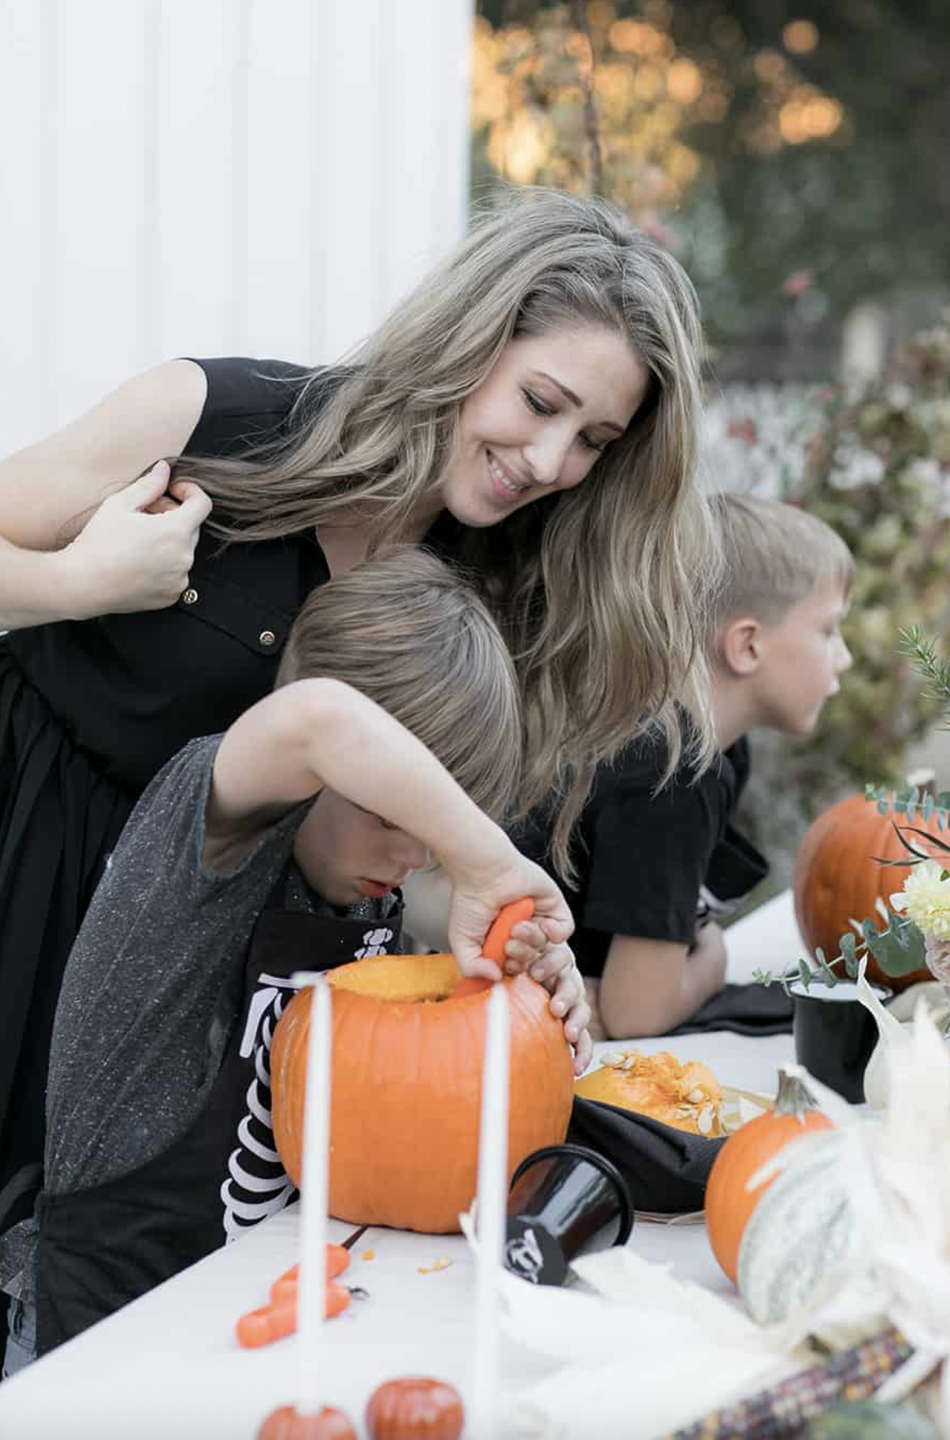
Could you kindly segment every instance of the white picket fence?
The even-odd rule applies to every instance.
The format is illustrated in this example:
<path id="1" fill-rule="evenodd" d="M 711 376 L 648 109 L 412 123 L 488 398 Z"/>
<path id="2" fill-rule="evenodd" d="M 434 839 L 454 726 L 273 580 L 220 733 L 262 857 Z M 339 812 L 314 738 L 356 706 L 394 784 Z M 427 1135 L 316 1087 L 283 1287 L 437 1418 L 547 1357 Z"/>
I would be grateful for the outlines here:
<path id="1" fill-rule="evenodd" d="M 172 355 L 251 354 L 317 363 L 337 357 L 373 326 L 429 263 L 464 231 L 468 188 L 469 47 L 473 0 L 1 0 L 0 28 L 0 455 L 45 434 L 140 368 Z"/>

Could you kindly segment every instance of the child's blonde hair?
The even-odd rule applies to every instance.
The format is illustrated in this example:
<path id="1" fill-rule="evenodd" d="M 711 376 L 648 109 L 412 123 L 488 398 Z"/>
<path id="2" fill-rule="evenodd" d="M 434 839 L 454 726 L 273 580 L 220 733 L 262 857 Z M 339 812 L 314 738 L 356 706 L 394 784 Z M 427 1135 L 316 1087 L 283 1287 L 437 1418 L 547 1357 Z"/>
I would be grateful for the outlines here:
<path id="1" fill-rule="evenodd" d="M 414 548 L 402 548 L 341 573 L 311 592 L 290 630 L 276 680 L 277 687 L 305 678 L 333 678 L 364 692 L 423 742 L 469 795 L 492 818 L 501 819 L 518 790 L 523 739 L 518 687 L 509 652 L 489 611 L 462 578 L 433 555 Z"/>
<path id="2" fill-rule="evenodd" d="M 725 569 L 714 612 L 717 626 L 744 613 L 768 624 L 780 623 L 795 604 L 820 591 L 838 586 L 845 600 L 850 594 L 855 572 L 854 558 L 841 537 L 824 521 L 793 504 L 730 492 L 711 496 L 712 509 L 719 531 Z"/>

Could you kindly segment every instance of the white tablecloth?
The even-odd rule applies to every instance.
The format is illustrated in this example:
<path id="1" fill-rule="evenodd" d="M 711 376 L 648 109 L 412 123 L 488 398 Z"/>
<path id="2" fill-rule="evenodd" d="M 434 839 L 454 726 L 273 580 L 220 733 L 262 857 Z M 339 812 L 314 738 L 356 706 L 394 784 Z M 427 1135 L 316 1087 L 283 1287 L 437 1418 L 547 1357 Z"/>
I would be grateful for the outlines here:
<path id="1" fill-rule="evenodd" d="M 262 1419 L 278 1404 L 293 1402 L 297 1340 L 292 1338 L 253 1352 L 238 1348 L 233 1327 L 239 1314 L 266 1302 L 269 1284 L 298 1258 L 296 1210 L 294 1206 L 135 1302 L 0 1386 L 0 1437 L 4 1440 L 252 1440 Z M 357 1242 L 347 1281 L 364 1286 L 371 1295 L 327 1326 L 328 1359 L 327 1401 L 344 1409 L 359 1428 L 368 1395 L 381 1380 L 408 1373 L 433 1374 L 452 1381 L 467 1399 L 470 1394 L 474 1273 L 471 1253 L 461 1237 L 433 1237 L 376 1229 Z M 636 1042 L 645 1051 L 671 1047 L 680 1058 L 703 1059 L 724 1083 L 774 1094 L 777 1067 L 793 1057 L 790 1036 L 753 1039 L 717 1032 Z M 789 895 L 784 893 L 730 928 L 728 979 L 746 982 L 757 968 L 781 970 L 801 954 Z M 710 1253 L 703 1225 L 656 1225 L 638 1222 L 629 1243 L 648 1260 L 672 1260 L 675 1273 L 726 1295 L 732 1290 Z M 504 1354 L 503 1387 L 509 1395 L 546 1372 L 549 1363 L 510 1345 Z M 341 1240 L 352 1228 L 333 1221 L 330 1238 Z M 441 1258 L 453 1262 L 445 1269 L 429 1270 Z M 366 1249 L 375 1251 L 371 1261 L 360 1259 Z"/>

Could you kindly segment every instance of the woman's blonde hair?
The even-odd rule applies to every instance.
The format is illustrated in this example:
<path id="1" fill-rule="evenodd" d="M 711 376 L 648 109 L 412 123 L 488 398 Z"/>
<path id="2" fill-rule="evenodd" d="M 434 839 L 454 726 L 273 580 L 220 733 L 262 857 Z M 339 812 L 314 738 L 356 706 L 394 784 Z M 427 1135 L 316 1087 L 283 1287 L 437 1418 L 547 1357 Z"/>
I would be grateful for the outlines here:
<path id="1" fill-rule="evenodd" d="M 503 819 L 518 788 L 522 747 L 522 728 L 519 691 L 509 651 L 487 608 L 459 574 L 432 555 L 415 548 L 401 547 L 343 572 L 310 593 L 290 630 L 278 670 L 277 687 L 305 678 L 329 678 L 346 682 L 379 704 L 426 745 L 474 801 L 494 819 Z"/>
<path id="2" fill-rule="evenodd" d="M 305 386 L 291 414 L 289 437 L 240 461 L 187 461 L 187 468 L 228 516 L 221 533 L 244 540 L 279 536 L 357 513 L 376 546 L 403 534 L 419 504 L 436 493 L 454 450 L 461 404 L 481 385 L 511 339 L 567 326 L 598 325 L 624 336 L 649 373 L 646 397 L 624 435 L 612 442 L 579 486 L 535 501 L 485 531 L 461 528 L 450 549 L 481 589 L 514 655 L 523 699 L 526 735 L 521 809 L 554 792 L 558 809 L 551 849 L 561 874 L 570 875 L 569 840 L 598 763 L 645 726 L 658 725 L 668 737 L 671 774 L 680 757 L 681 741 L 674 700 L 686 704 L 697 723 L 688 744 L 694 763 L 705 764 L 715 750 L 706 697 L 703 645 L 710 592 L 717 584 L 718 554 L 706 504 L 695 481 L 702 334 L 694 289 L 674 257 L 607 203 L 539 189 L 520 193 L 480 218 L 458 250 L 398 306 L 330 386 L 320 372 Z"/>
<path id="3" fill-rule="evenodd" d="M 842 538 L 826 522 L 793 504 L 765 498 L 724 492 L 711 496 L 713 515 L 719 531 L 724 563 L 722 583 L 714 611 L 717 625 L 745 613 L 769 625 L 781 623 L 796 604 L 821 591 L 835 587 L 845 600 L 849 598 L 855 574 L 855 560 Z"/>

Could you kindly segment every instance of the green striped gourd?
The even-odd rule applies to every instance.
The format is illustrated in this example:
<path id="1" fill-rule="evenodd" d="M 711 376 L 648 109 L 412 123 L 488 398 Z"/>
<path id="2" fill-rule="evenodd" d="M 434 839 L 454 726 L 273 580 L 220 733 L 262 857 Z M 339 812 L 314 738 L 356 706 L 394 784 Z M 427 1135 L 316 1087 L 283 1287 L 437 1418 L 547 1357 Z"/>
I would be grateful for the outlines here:
<path id="1" fill-rule="evenodd" d="M 796 1142 L 795 1151 L 808 1150 L 786 1169 L 780 1172 L 758 1202 L 744 1231 L 739 1251 L 737 1284 L 747 1311 L 758 1324 L 780 1323 L 791 1315 L 821 1301 L 832 1290 L 858 1253 L 856 1230 L 842 1160 L 844 1136 L 834 1131 Z"/>
<path id="2" fill-rule="evenodd" d="M 856 1403 L 841 1402 L 812 1422 L 802 1434 L 801 1440 L 937 1440 L 937 1434 L 929 1422 L 908 1406 L 881 1404 L 869 1400 Z"/>

